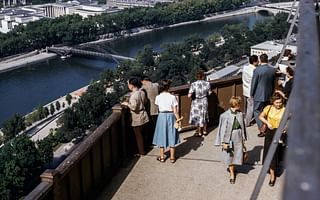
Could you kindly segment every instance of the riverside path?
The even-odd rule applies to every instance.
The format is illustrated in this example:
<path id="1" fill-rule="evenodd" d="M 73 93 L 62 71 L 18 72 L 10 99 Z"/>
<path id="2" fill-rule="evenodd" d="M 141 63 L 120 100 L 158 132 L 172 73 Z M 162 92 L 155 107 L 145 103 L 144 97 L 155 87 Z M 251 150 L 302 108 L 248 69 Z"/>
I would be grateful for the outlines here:
<path id="1" fill-rule="evenodd" d="M 194 131 L 185 132 L 180 134 L 180 138 L 182 142 L 176 149 L 177 161 L 173 165 L 168 159 L 165 163 L 161 163 L 155 159 L 159 155 L 159 151 L 156 147 L 145 156 L 135 160 L 121 169 L 117 176 L 111 180 L 109 184 L 100 195 L 99 200 L 107 199 L 124 200 L 128 199 L 133 200 L 147 199 L 150 200 L 173 200 L 180 199 L 187 200 L 191 199 L 204 200 L 248 200 L 253 190 L 262 166 L 262 155 L 264 138 L 257 137 L 257 126 L 247 127 L 248 135 L 248 140 L 246 143 L 249 153 L 250 159 L 247 164 L 237 168 L 236 184 L 232 185 L 229 182 L 229 174 L 227 171 L 227 166 L 220 161 L 221 148 L 213 145 L 217 130 L 213 128 L 207 137 L 201 138 L 193 136 Z M 277 179 L 274 187 L 268 186 L 269 176 L 267 175 L 260 193 L 258 197 L 259 200 L 275 200 L 282 199 L 281 195 L 284 179 L 284 172 Z"/>

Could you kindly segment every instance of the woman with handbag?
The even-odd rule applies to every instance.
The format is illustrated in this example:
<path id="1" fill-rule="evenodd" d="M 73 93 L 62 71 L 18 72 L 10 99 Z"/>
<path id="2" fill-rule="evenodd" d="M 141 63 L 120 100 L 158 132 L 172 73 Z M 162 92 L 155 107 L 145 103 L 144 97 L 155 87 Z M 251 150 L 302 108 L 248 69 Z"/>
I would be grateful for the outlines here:
<path id="1" fill-rule="evenodd" d="M 220 116 L 218 131 L 215 143 L 218 146 L 222 146 L 222 153 L 224 158 L 223 161 L 228 165 L 228 169 L 230 173 L 230 183 L 233 184 L 235 183 L 236 174 L 235 173 L 235 165 L 242 165 L 243 163 L 244 142 L 247 140 L 246 129 L 242 112 L 239 111 L 241 103 L 241 97 L 232 97 L 230 100 L 230 108 L 222 114 Z"/>
<path id="2" fill-rule="evenodd" d="M 263 110 L 259 116 L 259 118 L 263 123 L 267 125 L 267 129 L 266 131 L 264 143 L 263 158 L 263 163 L 265 159 L 273 139 L 273 137 L 276 131 L 279 126 L 280 122 L 285 110 L 284 103 L 284 98 L 280 93 L 276 92 L 272 95 L 271 101 L 271 105 L 266 106 Z M 269 171 L 270 173 L 270 177 L 269 186 L 273 187 L 275 183 L 276 179 L 275 171 L 279 163 L 279 149 L 277 148 L 272 160 Z"/>
<path id="3" fill-rule="evenodd" d="M 210 83 L 209 82 L 204 80 L 205 76 L 204 71 L 200 70 L 196 73 L 196 77 L 197 81 L 193 82 L 190 87 L 188 94 L 188 98 L 192 98 L 191 106 L 189 123 L 193 125 L 197 126 L 197 130 L 195 134 L 195 136 L 201 137 L 203 135 L 207 136 L 207 124 L 209 120 L 208 109 L 208 102 L 207 95 L 208 97 L 211 93 Z"/>

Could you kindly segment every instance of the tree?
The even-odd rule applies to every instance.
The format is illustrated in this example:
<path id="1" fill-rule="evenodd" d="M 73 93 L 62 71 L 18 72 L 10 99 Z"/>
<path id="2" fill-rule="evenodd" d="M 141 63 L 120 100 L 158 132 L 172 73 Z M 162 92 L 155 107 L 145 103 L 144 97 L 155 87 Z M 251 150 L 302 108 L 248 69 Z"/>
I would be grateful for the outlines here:
<path id="1" fill-rule="evenodd" d="M 51 162 L 53 159 L 53 142 L 50 136 L 49 136 L 45 138 L 44 139 L 37 142 L 38 149 L 39 153 L 40 159 L 44 164 L 47 163 L 47 164 Z"/>
<path id="2" fill-rule="evenodd" d="M 153 50 L 151 45 L 146 45 L 142 51 L 138 51 L 137 57 L 137 61 L 143 65 L 144 65 L 148 67 L 154 66 L 155 62 L 154 64 L 153 51 Z"/>
<path id="3" fill-rule="evenodd" d="M 67 93 L 66 100 L 69 106 L 71 103 L 72 97 L 69 93 L 68 95 Z"/>
<path id="4" fill-rule="evenodd" d="M 46 116 L 45 110 L 43 106 L 41 105 L 39 105 L 36 110 L 37 115 L 37 119 L 40 120 L 45 118 Z"/>
<path id="5" fill-rule="evenodd" d="M 26 188 L 26 184 L 31 177 L 35 175 L 35 173 L 42 165 L 40 161 L 39 154 L 34 143 L 26 136 L 22 135 L 5 144 L 0 151 L 0 188 L 1 189 L 0 194 L 4 194 L 6 196 L 1 198 L 9 197 L 9 199 L 18 199 L 23 194 L 23 190 Z"/>
<path id="6" fill-rule="evenodd" d="M 53 104 L 51 102 L 50 107 L 50 113 L 52 116 L 55 112 L 55 108 Z"/>
<path id="7" fill-rule="evenodd" d="M 46 118 L 50 113 L 48 107 L 46 107 L 48 106 L 44 107 L 44 114 Z"/>
<path id="8" fill-rule="evenodd" d="M 61 107 L 61 106 L 59 101 L 56 101 L 56 110 L 59 111 Z"/>
<path id="9" fill-rule="evenodd" d="M 103 83 L 105 86 L 106 87 L 110 86 L 112 85 L 115 78 L 114 70 L 108 69 L 106 70 L 104 70 L 101 74 L 100 79 Z"/>
<path id="10" fill-rule="evenodd" d="M 65 102 L 62 103 L 62 108 L 65 108 Z"/>
<path id="11" fill-rule="evenodd" d="M 15 115 L 10 119 L 7 121 L 3 123 L 3 126 L 2 131 L 4 135 L 4 141 L 7 141 L 13 138 L 19 133 L 24 130 L 25 130 L 26 126 L 25 122 L 25 118 L 17 114 L 13 114 Z"/>

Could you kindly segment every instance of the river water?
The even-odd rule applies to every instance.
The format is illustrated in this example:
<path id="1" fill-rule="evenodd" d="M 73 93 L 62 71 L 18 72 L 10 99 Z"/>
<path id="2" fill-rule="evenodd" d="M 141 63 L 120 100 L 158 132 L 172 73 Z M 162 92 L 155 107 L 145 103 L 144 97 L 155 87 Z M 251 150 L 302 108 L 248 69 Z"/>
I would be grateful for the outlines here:
<path id="1" fill-rule="evenodd" d="M 4 121 L 11 118 L 15 112 L 24 115 L 30 112 L 39 105 L 44 105 L 83 86 L 88 85 L 91 81 L 99 78 L 99 74 L 105 69 L 110 68 L 112 69 L 116 67 L 116 64 L 110 61 L 95 59 L 76 57 L 71 57 L 65 60 L 58 58 L 53 59 L 43 62 L 31 65 L 27 67 L 6 73 L 0 74 L 0 128 Z M 181 41 L 190 34 L 198 34 L 204 37 L 220 31 L 225 24 L 235 24 L 243 22 L 247 24 L 251 29 L 257 20 L 263 20 L 270 17 L 252 13 L 247 15 L 235 16 L 228 18 L 203 22 L 159 30 L 145 33 L 131 37 L 123 38 L 108 42 L 108 46 L 121 55 L 135 57 L 136 53 L 147 44 L 151 45 L 155 51 L 161 51 L 160 45 L 163 43 L 176 42 Z"/>

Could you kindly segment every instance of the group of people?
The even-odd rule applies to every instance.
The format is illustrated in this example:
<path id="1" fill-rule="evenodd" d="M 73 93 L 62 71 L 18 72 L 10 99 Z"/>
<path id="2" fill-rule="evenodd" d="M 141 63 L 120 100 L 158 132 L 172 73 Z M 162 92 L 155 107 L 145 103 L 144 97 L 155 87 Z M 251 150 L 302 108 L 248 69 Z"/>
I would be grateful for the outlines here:
<path id="1" fill-rule="evenodd" d="M 151 133 L 142 133 L 148 125 L 153 127 L 154 133 L 152 140 L 152 144 L 158 146 L 160 149 L 160 156 L 156 159 L 161 162 L 165 162 L 166 160 L 165 149 L 169 147 L 170 155 L 170 162 L 174 164 L 176 160 L 175 153 L 175 146 L 180 143 L 179 137 L 176 124 L 182 120 L 178 111 L 178 102 L 175 96 L 169 93 L 169 90 L 171 82 L 170 80 L 162 80 L 160 84 L 156 83 L 153 83 L 149 77 L 143 76 L 140 81 L 138 78 L 130 78 L 128 81 L 128 88 L 131 92 L 129 100 L 121 104 L 130 108 L 131 116 L 131 125 L 135 134 L 136 142 L 138 147 L 139 155 L 145 155 L 145 143 L 149 142 L 144 140 L 151 137 L 142 137 L 152 135 Z M 193 125 L 197 126 L 196 136 L 207 135 L 207 124 L 209 119 L 208 114 L 208 101 L 207 97 L 211 94 L 210 84 L 205 79 L 204 71 L 201 70 L 196 73 L 196 81 L 191 84 L 188 96 L 192 99 L 189 122 Z"/>
<path id="2" fill-rule="evenodd" d="M 260 132 L 258 137 L 265 137 L 264 141 L 263 162 L 265 158 L 276 130 L 279 126 L 280 122 L 285 110 L 285 101 L 289 96 L 291 91 L 294 73 L 292 67 L 287 67 L 285 75 L 281 81 L 276 81 L 281 75 L 278 69 L 268 64 L 268 55 L 262 54 L 259 59 L 256 55 L 250 56 L 248 65 L 243 68 L 243 79 L 244 115 L 240 110 L 242 102 L 240 97 L 231 97 L 229 104 L 230 108 L 220 115 L 219 124 L 215 144 L 222 147 L 223 160 L 228 166 L 228 170 L 230 173 L 230 183 L 234 184 L 236 179 L 235 166 L 243 164 L 244 157 L 245 143 L 247 139 L 246 127 L 251 126 L 255 121 L 260 131 L 264 123 L 267 128 L 266 131 Z M 132 126 L 134 131 L 139 152 L 140 155 L 145 155 L 143 136 L 142 132 L 145 125 L 150 121 L 154 124 L 154 134 L 152 138 L 152 143 L 160 148 L 160 154 L 157 160 L 162 163 L 167 161 L 166 150 L 169 146 L 169 158 L 171 163 L 175 163 L 176 159 L 175 154 L 175 146 L 180 143 L 179 136 L 175 124 L 182 119 L 179 114 L 178 109 L 178 102 L 175 96 L 169 92 L 171 81 L 167 80 L 163 80 L 160 84 L 154 83 L 147 77 L 143 77 L 141 81 L 136 78 L 132 78 L 128 80 L 128 88 L 132 92 L 128 102 L 121 103 L 130 109 L 132 118 Z M 189 123 L 197 127 L 196 132 L 194 136 L 199 137 L 207 135 L 207 124 L 209 120 L 208 109 L 208 97 L 211 93 L 210 83 L 205 80 L 205 75 L 204 71 L 200 70 L 196 73 L 196 81 L 190 84 L 190 88 L 187 96 L 192 99 L 190 112 Z M 274 156 L 270 168 L 270 178 L 269 185 L 274 186 L 276 178 L 275 171 L 279 163 L 279 152 L 277 151 Z"/>
<path id="3" fill-rule="evenodd" d="M 180 142 L 178 134 L 174 124 L 181 119 L 178 113 L 178 103 L 176 97 L 168 92 L 169 90 L 171 82 L 170 80 L 163 80 L 160 84 L 154 83 L 147 77 L 142 77 L 141 81 L 137 78 L 130 78 L 128 81 L 128 88 L 131 92 L 130 99 L 126 102 L 122 102 L 122 105 L 126 106 L 130 109 L 131 115 L 131 125 L 135 134 L 136 141 L 138 148 L 139 156 L 145 155 L 145 143 L 149 143 L 144 140 L 144 136 L 150 135 L 146 138 L 150 138 L 151 133 L 143 133 L 143 130 L 146 130 L 146 126 L 151 124 L 154 134 L 152 138 L 152 143 L 160 148 L 160 156 L 156 159 L 161 162 L 166 162 L 165 149 L 170 146 L 170 162 L 174 164 L 176 160 L 175 155 L 175 146 Z"/>
<path id="4" fill-rule="evenodd" d="M 259 132 L 258 137 L 264 137 L 263 163 L 265 159 L 276 131 L 280 124 L 280 122 L 285 111 L 285 104 L 291 93 L 293 83 L 294 71 L 292 67 L 287 65 L 282 69 L 274 67 L 268 64 L 268 56 L 265 54 L 261 54 L 259 58 L 255 55 L 250 56 L 249 61 L 249 65 L 244 66 L 242 75 L 243 85 L 243 94 L 245 101 L 245 126 L 251 126 L 254 120 L 258 127 Z M 281 156 L 282 152 L 278 145 L 269 168 L 270 177 L 269 186 L 274 186 L 276 179 L 276 170 L 279 166 Z"/>

